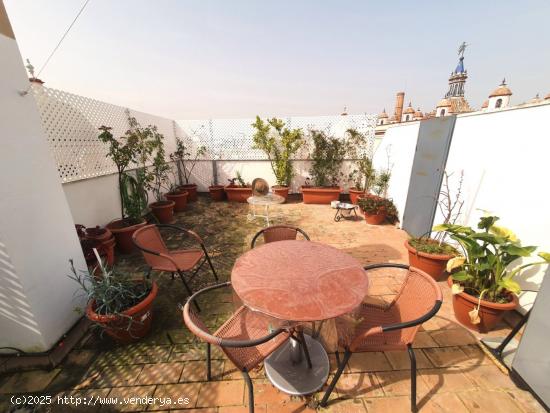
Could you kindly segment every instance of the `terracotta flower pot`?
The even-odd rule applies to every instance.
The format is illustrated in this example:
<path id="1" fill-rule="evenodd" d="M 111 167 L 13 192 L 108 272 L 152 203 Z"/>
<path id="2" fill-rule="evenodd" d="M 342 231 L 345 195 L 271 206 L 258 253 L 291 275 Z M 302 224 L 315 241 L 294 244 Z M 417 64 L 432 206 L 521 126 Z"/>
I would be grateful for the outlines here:
<path id="1" fill-rule="evenodd" d="M 378 225 L 382 224 L 385 220 L 387 216 L 387 215 L 385 210 L 381 210 L 376 214 L 369 214 L 363 211 L 362 211 L 364 215 L 365 219 L 365 222 L 371 225 Z"/>
<path id="2" fill-rule="evenodd" d="M 333 201 L 339 200 L 341 189 L 340 187 L 310 187 L 302 186 L 301 191 L 303 195 L 303 202 L 306 204 L 329 204 Z"/>
<path id="3" fill-rule="evenodd" d="M 213 186 L 209 186 L 209 191 L 211 199 L 216 202 L 223 201 L 225 196 L 224 187 L 223 185 L 211 185 Z"/>
<path id="4" fill-rule="evenodd" d="M 427 273 L 437 281 L 441 279 L 445 271 L 447 262 L 453 257 L 453 255 L 443 254 L 433 254 L 422 252 L 417 250 L 406 241 L 404 242 L 405 246 L 408 251 L 409 263 L 410 265 L 419 269 Z"/>
<path id="5" fill-rule="evenodd" d="M 477 307 L 479 299 L 463 292 L 453 296 L 452 300 L 455 317 L 461 324 L 470 329 L 482 333 L 486 333 L 492 330 L 499 323 L 506 312 L 513 310 L 518 306 L 519 301 L 517 295 L 509 293 L 510 301 L 504 304 L 489 302 L 491 301 L 481 300 L 479 310 L 480 324 L 472 324 L 469 314 L 470 311 Z M 453 285 L 452 277 L 448 277 L 447 281 L 449 286 Z"/>
<path id="6" fill-rule="evenodd" d="M 170 201 L 174 202 L 174 212 L 181 212 L 185 211 L 187 204 L 188 196 L 188 192 L 184 191 L 179 191 L 181 192 L 177 192 L 169 193 L 165 194 L 166 199 Z"/>
<path id="7" fill-rule="evenodd" d="M 93 322 L 100 324 L 108 335 L 120 343 L 130 343 L 146 336 L 151 329 L 152 315 L 153 317 L 152 308 L 153 302 L 156 297 L 158 292 L 158 285 L 153 280 L 150 292 L 146 298 L 136 305 L 126 310 L 122 314 L 131 318 L 131 326 L 128 328 L 130 322 L 128 318 L 115 315 L 100 315 L 95 312 L 95 299 L 89 302 L 86 309 L 86 316 Z"/>
<path id="8" fill-rule="evenodd" d="M 162 224 L 167 224 L 172 222 L 173 220 L 175 201 L 159 201 L 149 205 L 153 213 L 158 220 Z"/>
<path id="9" fill-rule="evenodd" d="M 116 244 L 115 238 L 112 232 L 107 228 L 101 228 L 97 226 L 93 228 L 86 228 L 84 231 L 86 239 L 90 239 L 95 240 L 100 242 L 103 250 L 105 254 L 105 258 L 109 266 L 113 265 L 115 261 L 115 253 L 114 249 Z"/>
<path id="10" fill-rule="evenodd" d="M 186 184 L 182 185 L 177 188 L 178 190 L 188 192 L 187 202 L 193 202 L 197 201 L 197 185 L 195 184 Z"/>
<path id="11" fill-rule="evenodd" d="M 102 243 L 105 249 L 107 265 L 109 266 L 113 266 L 115 261 L 115 252 L 116 240 L 114 236 L 113 236 L 108 240 Z"/>
<path id="12" fill-rule="evenodd" d="M 146 223 L 143 219 L 139 224 L 128 225 L 126 220 L 118 219 L 111 222 L 106 226 L 113 234 L 115 238 L 117 247 L 121 253 L 127 254 L 133 252 L 136 248 L 132 240 L 132 236 L 135 231 L 140 228 L 146 225 Z"/>
<path id="13" fill-rule="evenodd" d="M 350 201 L 351 203 L 356 205 L 359 197 L 362 195 L 364 195 L 364 191 L 352 188 L 350 188 L 349 191 Z"/>
<path id="14" fill-rule="evenodd" d="M 272 189 L 273 193 L 280 196 L 284 198 L 286 203 L 286 201 L 289 193 L 289 188 L 288 186 L 284 186 L 276 185 L 277 186 L 273 186 Z"/>
<path id="15" fill-rule="evenodd" d="M 252 187 L 244 187 L 228 185 L 224 189 L 227 196 L 229 202 L 246 203 L 248 198 L 252 196 Z"/>

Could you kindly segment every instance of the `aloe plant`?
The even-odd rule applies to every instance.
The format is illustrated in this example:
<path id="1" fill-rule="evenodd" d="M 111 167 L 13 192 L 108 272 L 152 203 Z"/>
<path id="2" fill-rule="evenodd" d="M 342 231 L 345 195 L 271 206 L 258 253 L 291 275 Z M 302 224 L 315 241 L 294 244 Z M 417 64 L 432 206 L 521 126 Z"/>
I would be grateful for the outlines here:
<path id="1" fill-rule="evenodd" d="M 435 226 L 433 231 L 446 231 L 460 246 L 464 254 L 451 259 L 447 264 L 447 271 L 451 273 L 451 278 L 458 283 L 453 286 L 453 293 L 465 292 L 475 297 L 493 302 L 504 303 L 509 301 L 509 292 L 516 294 L 522 292 L 519 284 L 514 278 L 527 268 L 537 265 L 550 264 L 550 253 L 542 252 L 538 254 L 541 260 L 511 267 L 511 264 L 518 259 L 530 257 L 536 250 L 537 246 L 522 246 L 520 241 L 512 231 L 506 228 L 494 224 L 500 219 L 495 216 L 486 216 L 481 218 L 477 226 L 480 231 L 476 231 L 470 227 L 448 223 Z"/>

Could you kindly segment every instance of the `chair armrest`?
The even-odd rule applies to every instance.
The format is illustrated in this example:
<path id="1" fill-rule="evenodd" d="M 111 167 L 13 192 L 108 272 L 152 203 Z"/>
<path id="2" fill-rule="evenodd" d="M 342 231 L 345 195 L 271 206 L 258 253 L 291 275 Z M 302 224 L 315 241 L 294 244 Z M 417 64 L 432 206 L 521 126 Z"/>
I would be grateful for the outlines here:
<path id="1" fill-rule="evenodd" d="M 376 326 L 378 327 L 371 327 L 371 328 L 360 333 L 354 337 L 350 344 L 349 349 L 353 352 L 360 346 L 361 342 L 371 336 L 378 335 L 383 333 L 383 330 L 381 326 Z"/>
<path id="2" fill-rule="evenodd" d="M 202 239 L 197 233 L 193 231 L 179 226 L 168 224 L 157 224 L 157 227 L 162 228 L 168 228 L 178 230 L 186 233 L 192 237 L 204 248 L 204 243 Z"/>

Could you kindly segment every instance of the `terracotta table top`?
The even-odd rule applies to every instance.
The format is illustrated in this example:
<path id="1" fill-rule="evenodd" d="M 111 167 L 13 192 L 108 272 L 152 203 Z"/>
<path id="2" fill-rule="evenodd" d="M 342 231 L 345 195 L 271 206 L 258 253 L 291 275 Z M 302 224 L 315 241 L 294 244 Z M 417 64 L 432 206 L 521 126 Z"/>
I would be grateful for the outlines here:
<path id="1" fill-rule="evenodd" d="M 247 252 L 238 258 L 233 268 L 231 278 L 233 289 L 246 306 L 252 309 L 282 320 L 293 321 L 317 321 L 330 319 L 351 312 L 361 303 L 368 290 L 368 279 L 359 261 L 338 249 L 319 243 L 302 240 L 274 242 L 262 245 Z"/>

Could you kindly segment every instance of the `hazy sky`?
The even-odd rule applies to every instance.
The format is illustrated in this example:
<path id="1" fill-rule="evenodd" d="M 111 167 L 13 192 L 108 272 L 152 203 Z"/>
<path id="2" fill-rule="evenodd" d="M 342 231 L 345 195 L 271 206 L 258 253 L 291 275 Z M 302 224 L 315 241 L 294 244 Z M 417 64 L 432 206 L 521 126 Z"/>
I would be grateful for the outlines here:
<path id="1" fill-rule="evenodd" d="M 513 92 L 512 103 L 519 103 L 550 91 L 550 33 L 548 29 L 550 1 L 358 1 L 276 1 L 92 0 L 41 77 L 48 86 L 163 116 L 179 119 L 235 117 L 339 114 L 346 105 L 349 113 L 380 112 L 383 107 L 393 110 L 395 91 L 404 90 L 408 101 L 424 110 L 432 110 L 447 90 L 448 76 L 457 63 L 456 49 L 463 40 L 470 44 L 465 56 L 465 65 L 469 73 L 465 96 L 476 109 L 505 76 Z M 4 0 L 23 58 L 30 58 L 35 67 L 40 67 L 82 5 L 82 0 Z"/>

